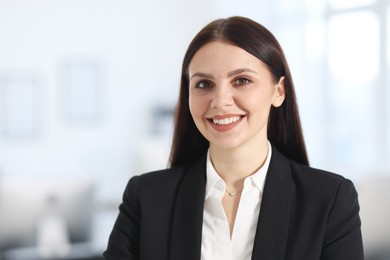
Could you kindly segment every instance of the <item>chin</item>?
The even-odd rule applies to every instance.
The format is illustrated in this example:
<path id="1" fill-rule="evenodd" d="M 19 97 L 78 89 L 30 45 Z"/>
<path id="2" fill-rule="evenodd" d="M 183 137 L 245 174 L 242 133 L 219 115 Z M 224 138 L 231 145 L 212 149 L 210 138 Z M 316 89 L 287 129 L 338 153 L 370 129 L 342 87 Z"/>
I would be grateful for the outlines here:
<path id="1" fill-rule="evenodd" d="M 217 141 L 211 142 L 210 141 L 210 146 L 212 146 L 218 149 L 227 150 L 233 150 L 239 147 L 240 147 L 241 143 L 236 140 L 230 140 L 228 141 L 221 141 L 215 142 Z"/>

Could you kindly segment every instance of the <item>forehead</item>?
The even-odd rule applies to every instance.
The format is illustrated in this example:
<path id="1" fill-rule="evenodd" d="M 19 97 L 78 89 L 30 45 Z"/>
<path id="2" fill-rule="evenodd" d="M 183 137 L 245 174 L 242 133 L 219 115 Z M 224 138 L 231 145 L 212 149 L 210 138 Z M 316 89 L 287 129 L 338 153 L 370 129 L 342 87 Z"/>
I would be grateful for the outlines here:
<path id="1" fill-rule="evenodd" d="M 241 48 L 229 43 L 217 41 L 206 44 L 203 46 L 196 52 L 189 65 L 188 70 L 190 75 L 196 72 L 204 72 L 228 70 L 233 70 L 244 67 L 258 70 L 262 70 L 267 69 L 264 63 L 256 57 Z"/>

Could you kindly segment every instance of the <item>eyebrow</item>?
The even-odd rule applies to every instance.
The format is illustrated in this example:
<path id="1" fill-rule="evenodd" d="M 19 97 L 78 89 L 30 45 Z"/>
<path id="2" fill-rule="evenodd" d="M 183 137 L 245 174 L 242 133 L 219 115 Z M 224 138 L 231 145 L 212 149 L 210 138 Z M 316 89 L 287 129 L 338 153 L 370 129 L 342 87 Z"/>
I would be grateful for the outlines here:
<path id="1" fill-rule="evenodd" d="M 200 77 L 204 78 L 213 79 L 214 77 L 210 74 L 209 74 L 198 72 L 199 73 L 195 73 L 189 78 L 191 79 L 195 77 Z"/>
<path id="2" fill-rule="evenodd" d="M 230 77 L 231 77 L 238 74 L 245 72 L 253 73 L 258 75 L 259 74 L 255 71 L 251 69 L 247 68 L 239 68 L 241 69 L 234 70 L 228 73 L 227 76 Z M 195 73 L 189 78 L 191 79 L 195 77 L 201 77 L 211 79 L 215 78 L 213 76 L 213 75 L 205 73 L 197 72 L 199 73 Z"/>
<path id="3" fill-rule="evenodd" d="M 228 77 L 229 77 L 245 72 L 253 73 L 254 74 L 258 74 L 257 72 L 251 69 L 247 68 L 242 68 L 235 70 L 228 73 Z"/>

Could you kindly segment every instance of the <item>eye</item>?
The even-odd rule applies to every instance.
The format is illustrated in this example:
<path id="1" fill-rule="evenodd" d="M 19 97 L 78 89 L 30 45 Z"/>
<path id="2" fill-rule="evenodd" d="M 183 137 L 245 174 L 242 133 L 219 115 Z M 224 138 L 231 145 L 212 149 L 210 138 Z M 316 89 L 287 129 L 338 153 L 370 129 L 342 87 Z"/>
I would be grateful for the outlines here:
<path id="1" fill-rule="evenodd" d="M 233 82 L 232 84 L 235 86 L 239 87 L 240 86 L 245 86 L 251 83 L 251 80 L 248 79 L 243 77 L 239 77 L 241 78 L 236 78 Z"/>
<path id="2" fill-rule="evenodd" d="M 195 86 L 195 88 L 202 89 L 208 89 L 212 87 L 213 86 L 212 82 L 204 80 L 197 82 Z"/>

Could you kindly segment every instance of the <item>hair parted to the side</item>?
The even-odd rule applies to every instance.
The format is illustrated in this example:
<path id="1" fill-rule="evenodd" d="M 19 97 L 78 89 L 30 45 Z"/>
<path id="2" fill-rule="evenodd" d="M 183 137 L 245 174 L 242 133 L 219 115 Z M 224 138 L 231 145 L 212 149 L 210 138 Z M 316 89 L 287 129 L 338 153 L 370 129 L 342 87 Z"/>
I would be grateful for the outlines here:
<path id="1" fill-rule="evenodd" d="M 271 32 L 261 25 L 248 18 L 235 16 L 225 19 L 219 19 L 210 23 L 201 30 L 195 37 L 190 44 L 184 57 L 182 68 L 180 90 L 176 110 L 174 132 L 169 163 L 170 167 L 191 163 L 206 153 L 209 143 L 198 130 L 194 122 L 190 113 L 188 100 L 189 98 L 189 81 L 188 68 L 191 61 L 196 52 L 202 47 L 208 43 L 215 41 L 221 41 L 232 44 L 243 49 L 256 57 L 267 65 L 276 82 L 284 76 L 285 98 L 283 104 L 279 107 L 272 107 L 270 113 L 267 132 L 269 141 L 283 154 L 288 158 L 302 164 L 309 165 L 304 139 L 302 131 L 296 98 L 292 77 L 283 51 L 278 42 Z"/>

